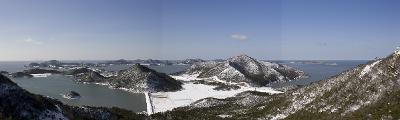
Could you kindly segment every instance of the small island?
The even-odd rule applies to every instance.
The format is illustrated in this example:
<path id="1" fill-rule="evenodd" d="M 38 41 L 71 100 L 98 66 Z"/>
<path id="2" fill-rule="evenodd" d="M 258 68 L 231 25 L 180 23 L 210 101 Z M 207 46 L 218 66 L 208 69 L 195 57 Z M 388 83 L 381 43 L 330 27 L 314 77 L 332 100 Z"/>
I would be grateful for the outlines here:
<path id="1" fill-rule="evenodd" d="M 33 75 L 22 72 L 18 72 L 10 74 L 11 77 L 16 78 L 24 78 L 22 77 L 28 78 L 32 78 L 33 76 Z"/>
<path id="2" fill-rule="evenodd" d="M 70 99 L 77 99 L 81 98 L 80 94 L 74 91 L 70 91 L 68 92 L 64 94 L 63 93 L 63 98 Z"/>

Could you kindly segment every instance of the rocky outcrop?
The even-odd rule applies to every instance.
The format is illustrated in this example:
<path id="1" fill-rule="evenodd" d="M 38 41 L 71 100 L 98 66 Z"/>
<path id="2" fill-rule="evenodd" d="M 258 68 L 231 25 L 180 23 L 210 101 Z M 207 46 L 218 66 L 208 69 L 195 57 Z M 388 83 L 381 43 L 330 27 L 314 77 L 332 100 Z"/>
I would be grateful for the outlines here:
<path id="1" fill-rule="evenodd" d="M 141 92 L 147 91 L 148 92 L 169 91 L 176 91 L 182 89 L 181 85 L 182 83 L 178 81 L 163 73 L 160 73 L 146 67 L 139 64 L 136 64 L 126 70 L 120 71 L 117 76 L 109 78 L 109 82 L 112 87 L 116 88 L 120 88 L 129 89 L 130 91 Z"/>
<path id="2" fill-rule="evenodd" d="M 244 82 L 249 83 L 254 86 L 263 86 L 270 83 L 276 82 L 280 82 L 297 79 L 306 76 L 304 72 L 290 67 L 285 65 L 275 63 L 259 61 L 246 55 L 242 55 L 233 57 L 223 62 L 213 62 L 215 61 L 197 63 L 191 66 L 184 74 L 194 75 L 198 75 L 197 78 L 205 78 L 216 77 L 221 80 L 237 83 Z"/>

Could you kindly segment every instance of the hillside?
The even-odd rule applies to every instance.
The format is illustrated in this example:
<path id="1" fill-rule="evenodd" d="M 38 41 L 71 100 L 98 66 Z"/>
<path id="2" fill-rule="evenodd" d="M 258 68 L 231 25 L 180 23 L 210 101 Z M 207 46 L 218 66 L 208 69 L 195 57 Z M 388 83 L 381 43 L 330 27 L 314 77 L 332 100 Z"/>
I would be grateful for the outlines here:
<path id="1" fill-rule="evenodd" d="M 153 115 L 153 119 L 241 119 L 245 120 L 252 119 L 313 119 L 317 120 L 324 119 L 400 119 L 400 51 L 394 51 L 396 52 L 383 59 L 372 61 L 367 64 L 359 66 L 353 69 L 344 72 L 328 79 L 313 83 L 310 85 L 295 89 L 282 94 L 271 95 L 257 92 L 246 92 L 231 98 L 223 99 L 219 99 L 207 98 L 194 103 L 189 106 L 175 109 L 172 111 Z"/>
<path id="2" fill-rule="evenodd" d="M 136 113 L 122 109 L 116 108 L 105 108 L 84 106 L 82 107 L 75 107 L 66 105 L 62 103 L 55 99 L 50 98 L 39 95 L 33 94 L 23 89 L 13 82 L 8 78 L 0 74 L 0 119 L 25 120 L 67 120 L 71 119 L 76 120 L 113 120 L 128 119 L 132 120 L 137 119 L 144 119 L 145 115 L 136 114 Z"/>

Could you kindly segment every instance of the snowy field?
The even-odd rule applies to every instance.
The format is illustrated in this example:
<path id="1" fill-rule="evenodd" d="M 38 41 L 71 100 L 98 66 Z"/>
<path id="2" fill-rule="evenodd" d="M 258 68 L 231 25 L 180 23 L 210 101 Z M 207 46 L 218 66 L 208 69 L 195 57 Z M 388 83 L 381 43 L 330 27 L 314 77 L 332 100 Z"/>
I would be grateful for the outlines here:
<path id="1" fill-rule="evenodd" d="M 270 93 L 274 94 L 278 93 L 282 93 L 283 92 L 273 90 L 272 88 L 268 87 L 245 87 L 241 86 L 241 89 L 226 91 L 221 91 L 213 90 L 214 86 L 207 85 L 201 84 L 195 84 L 191 82 L 188 82 L 183 85 L 182 84 L 183 90 L 175 92 L 162 92 L 152 93 L 148 96 L 151 98 L 152 105 L 154 109 L 154 113 L 167 111 L 177 107 L 187 106 L 196 101 L 205 98 L 210 97 L 222 99 L 223 98 L 232 97 L 237 94 L 246 91 L 256 91 Z M 189 81 L 194 76 L 171 76 L 180 80 L 186 79 L 183 81 Z"/>
<path id="2" fill-rule="evenodd" d="M 43 74 L 30 74 L 34 77 L 47 77 L 53 74 L 49 73 L 45 73 Z"/>

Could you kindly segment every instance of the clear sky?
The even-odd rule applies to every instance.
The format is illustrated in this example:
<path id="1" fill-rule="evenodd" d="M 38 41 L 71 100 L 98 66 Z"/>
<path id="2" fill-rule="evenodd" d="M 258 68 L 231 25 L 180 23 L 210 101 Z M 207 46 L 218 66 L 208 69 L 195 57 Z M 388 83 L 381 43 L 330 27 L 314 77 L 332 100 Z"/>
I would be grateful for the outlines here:
<path id="1" fill-rule="evenodd" d="M 198 58 L 208 59 L 225 58 L 240 54 L 247 54 L 259 59 L 346 59 L 371 59 L 388 55 L 395 47 L 400 45 L 400 0 L 0 0 L 0 61 L 19 60 L 47 60 L 51 59 L 70 60 L 107 60 L 124 58 L 125 59 L 175 59 Z"/>

